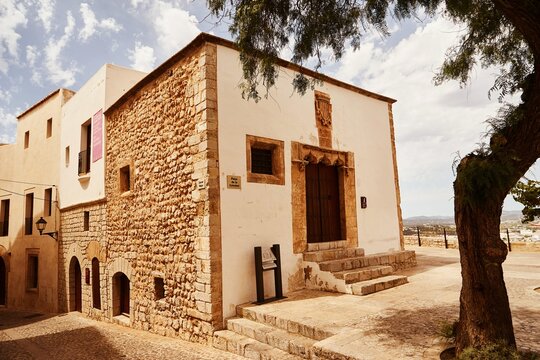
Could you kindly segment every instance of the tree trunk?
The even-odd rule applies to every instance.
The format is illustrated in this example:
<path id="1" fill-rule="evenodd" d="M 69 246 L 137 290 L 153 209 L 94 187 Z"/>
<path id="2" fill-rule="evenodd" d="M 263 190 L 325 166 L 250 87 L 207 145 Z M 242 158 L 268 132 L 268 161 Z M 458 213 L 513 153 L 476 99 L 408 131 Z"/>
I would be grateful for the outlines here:
<path id="1" fill-rule="evenodd" d="M 458 235 L 460 256 L 462 271 L 462 288 L 460 296 L 460 314 L 456 337 L 456 349 L 458 354 L 466 347 L 479 348 L 489 343 L 504 342 L 512 347 L 516 346 L 509 303 L 503 276 L 502 264 L 507 257 L 507 249 L 500 237 L 500 217 L 504 199 L 516 182 L 521 178 L 540 156 L 540 11 L 535 2 L 528 1 L 520 2 L 505 0 L 493 0 L 496 5 L 523 35 L 530 47 L 534 58 L 534 71 L 527 79 L 522 96 L 523 103 L 519 105 L 522 115 L 518 123 L 511 123 L 493 138 L 492 148 L 488 154 L 470 154 L 460 162 L 454 184 L 456 230 Z"/>
<path id="2" fill-rule="evenodd" d="M 459 241 L 459 247 L 462 272 L 462 287 L 460 297 L 460 314 L 456 340 L 457 353 L 470 346 L 477 348 L 487 344 L 502 341 L 513 347 L 515 343 L 511 313 L 503 275 L 502 264 L 507 254 L 507 247 L 500 237 L 500 220 L 502 205 L 502 201 L 490 201 L 480 204 L 471 204 L 467 199 L 476 194 L 469 194 L 464 183 L 459 181 L 464 166 L 475 166 L 476 159 L 472 158 L 465 158 L 460 165 L 456 181 L 454 185 L 455 197 L 455 211 L 456 229 Z"/>

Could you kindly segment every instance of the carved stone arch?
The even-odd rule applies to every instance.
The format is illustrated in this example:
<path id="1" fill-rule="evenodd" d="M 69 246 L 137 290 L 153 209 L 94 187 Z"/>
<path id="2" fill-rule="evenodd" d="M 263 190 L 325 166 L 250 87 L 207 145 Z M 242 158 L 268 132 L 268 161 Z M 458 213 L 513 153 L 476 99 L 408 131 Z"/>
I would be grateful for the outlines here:
<path id="1" fill-rule="evenodd" d="M 72 243 L 69 247 L 65 258 L 66 260 L 64 265 L 65 267 L 66 273 L 69 273 L 69 267 L 71 259 L 75 256 L 78 260 L 81 267 L 81 269 L 86 267 L 89 263 L 87 257 L 83 255 L 83 252 L 80 246 L 76 243 Z"/>
<path id="2" fill-rule="evenodd" d="M 94 257 L 98 259 L 101 263 L 106 261 L 106 256 L 105 249 L 101 247 L 100 243 L 97 241 L 93 240 L 88 242 L 88 244 L 86 248 L 86 256 L 89 262 L 91 262 Z"/>
<path id="3" fill-rule="evenodd" d="M 133 269 L 129 261 L 123 258 L 116 258 L 107 263 L 107 278 L 109 290 L 109 295 L 107 301 L 109 312 L 109 316 L 112 318 L 119 314 L 119 304 L 122 300 L 118 298 L 119 286 L 118 279 L 125 276 L 129 282 L 129 287 L 128 294 L 132 294 L 133 284 Z M 129 295 L 129 303 L 128 308 L 133 310 L 133 297 Z M 131 311 L 129 317 L 129 323 L 131 323 Z"/>

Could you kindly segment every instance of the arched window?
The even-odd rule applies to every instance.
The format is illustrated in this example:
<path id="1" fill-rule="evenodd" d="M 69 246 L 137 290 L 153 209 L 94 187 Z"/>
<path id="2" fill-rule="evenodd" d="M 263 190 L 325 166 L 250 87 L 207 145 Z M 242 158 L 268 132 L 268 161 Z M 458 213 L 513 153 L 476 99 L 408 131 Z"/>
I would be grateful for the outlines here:
<path id="1" fill-rule="evenodd" d="M 92 293 L 93 307 L 97 309 L 101 309 L 100 283 L 100 276 L 99 261 L 95 256 L 92 260 Z"/>

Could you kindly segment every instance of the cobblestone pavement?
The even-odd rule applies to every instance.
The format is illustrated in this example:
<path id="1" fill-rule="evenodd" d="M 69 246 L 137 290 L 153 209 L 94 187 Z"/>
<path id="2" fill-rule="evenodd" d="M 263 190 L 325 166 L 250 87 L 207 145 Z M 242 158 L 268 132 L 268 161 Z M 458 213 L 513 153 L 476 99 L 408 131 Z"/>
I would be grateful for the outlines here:
<path id="1" fill-rule="evenodd" d="M 118 325 L 100 322 L 88 319 L 77 313 L 50 315 L 27 312 L 16 312 L 5 309 L 0 309 L 0 360 L 25 360 L 29 359 L 42 360 L 61 360 L 90 359 L 94 360 L 117 359 L 142 359 L 146 360 L 157 359 L 163 360 L 170 359 L 183 359 L 206 360 L 213 359 L 236 360 L 244 358 L 209 347 L 180 340 L 160 336 Z"/>

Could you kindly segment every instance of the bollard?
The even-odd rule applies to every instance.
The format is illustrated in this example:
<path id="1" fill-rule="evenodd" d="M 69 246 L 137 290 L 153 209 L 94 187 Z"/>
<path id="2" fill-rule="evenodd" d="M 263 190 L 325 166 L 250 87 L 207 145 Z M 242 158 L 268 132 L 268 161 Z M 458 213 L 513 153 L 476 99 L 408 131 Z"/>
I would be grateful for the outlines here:
<path id="1" fill-rule="evenodd" d="M 417 227 L 418 244 L 419 247 L 421 247 L 421 241 L 419 227 Z"/>
<path id="2" fill-rule="evenodd" d="M 513 251 L 511 249 L 511 244 L 509 234 L 508 227 L 506 230 L 507 238 L 508 248 L 509 252 Z"/>
<path id="3" fill-rule="evenodd" d="M 443 228 L 444 234 L 444 238 L 445 248 L 448 249 L 448 244 L 446 230 L 447 229 Z"/>

